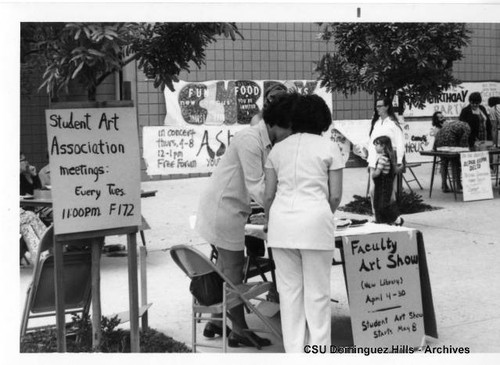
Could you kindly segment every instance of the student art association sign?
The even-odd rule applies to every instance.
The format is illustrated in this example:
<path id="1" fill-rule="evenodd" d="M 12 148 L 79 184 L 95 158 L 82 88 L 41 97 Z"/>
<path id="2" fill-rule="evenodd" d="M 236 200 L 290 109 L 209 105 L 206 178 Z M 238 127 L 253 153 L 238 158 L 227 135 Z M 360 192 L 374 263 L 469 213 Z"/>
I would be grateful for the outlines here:
<path id="1" fill-rule="evenodd" d="M 253 119 L 263 108 L 265 90 L 276 84 L 281 84 L 288 89 L 305 95 L 316 94 L 322 97 L 331 111 L 332 107 L 331 94 L 319 86 L 318 81 L 302 80 L 283 81 L 269 80 L 219 80 L 202 82 L 178 82 L 175 91 L 165 90 L 165 96 L 167 112 L 163 126 L 143 128 L 143 156 L 147 166 L 147 175 L 183 174 L 212 172 L 219 163 L 235 134 L 244 128 L 249 128 Z M 336 142 L 336 136 L 329 131 L 324 135 Z"/>

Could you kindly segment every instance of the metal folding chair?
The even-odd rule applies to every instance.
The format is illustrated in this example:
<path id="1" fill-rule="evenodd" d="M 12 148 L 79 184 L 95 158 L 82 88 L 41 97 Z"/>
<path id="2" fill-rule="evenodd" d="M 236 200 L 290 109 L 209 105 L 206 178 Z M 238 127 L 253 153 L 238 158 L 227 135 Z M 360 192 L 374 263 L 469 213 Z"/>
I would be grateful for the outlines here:
<path id="1" fill-rule="evenodd" d="M 55 323 L 46 325 L 30 327 L 28 325 L 30 320 L 43 317 L 55 317 L 55 297 L 54 274 L 54 257 L 51 251 L 53 240 L 53 225 L 51 225 L 41 237 L 36 256 L 33 261 L 33 279 L 28 289 L 23 314 L 21 326 L 21 336 L 25 335 L 27 331 L 54 326 Z M 91 295 L 91 258 L 90 251 L 81 250 L 79 251 L 64 252 L 65 314 L 87 314 L 89 310 Z"/>
<path id="2" fill-rule="evenodd" d="M 237 306 L 243 304 L 261 320 L 271 333 L 281 339 L 281 334 L 273 325 L 250 301 L 254 299 L 265 300 L 259 297 L 268 292 L 273 284 L 270 282 L 255 282 L 236 285 L 229 280 L 215 265 L 209 258 L 195 248 L 185 245 L 177 245 L 172 247 L 170 253 L 173 260 L 186 275 L 192 279 L 204 275 L 210 274 L 214 272 L 218 274 L 223 281 L 223 285 L 222 302 L 211 305 L 201 305 L 193 295 L 192 308 L 192 351 L 196 352 L 196 346 L 217 347 L 204 344 L 198 344 L 196 340 L 196 327 L 198 321 L 218 320 L 209 316 L 203 316 L 203 314 L 212 314 L 217 313 L 222 314 L 222 318 L 218 319 L 222 322 L 223 335 L 222 336 L 222 348 L 223 352 L 227 352 L 227 335 L 226 330 L 227 322 L 227 318 L 231 319 L 228 310 Z M 250 336 L 246 336 L 250 341 L 255 343 L 256 347 L 261 349 Z M 264 332 L 261 330 L 254 329 L 251 331 L 260 332 Z"/>

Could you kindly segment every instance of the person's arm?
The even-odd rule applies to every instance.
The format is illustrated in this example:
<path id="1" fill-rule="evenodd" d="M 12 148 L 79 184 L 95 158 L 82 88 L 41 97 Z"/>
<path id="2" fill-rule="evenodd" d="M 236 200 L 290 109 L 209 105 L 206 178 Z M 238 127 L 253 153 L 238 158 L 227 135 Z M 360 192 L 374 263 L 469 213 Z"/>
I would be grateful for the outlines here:
<path id="1" fill-rule="evenodd" d="M 278 181 L 276 171 L 272 168 L 265 167 L 265 184 L 264 203 L 265 221 L 264 228 L 264 232 L 267 232 L 268 224 L 270 209 L 275 197 L 277 189 L 277 185 Z"/>
<path id="2" fill-rule="evenodd" d="M 329 192 L 329 203 L 332 213 L 334 213 L 340 204 L 342 196 L 343 188 L 343 169 L 337 169 L 335 170 L 329 170 L 328 174 Z"/>
<path id="3" fill-rule="evenodd" d="M 382 169 L 378 168 L 379 167 L 375 168 L 370 167 L 369 169 L 370 169 L 371 178 L 374 179 L 372 178 L 376 178 L 381 175 Z M 378 167 L 378 164 L 377 165 Z"/>
<path id="4" fill-rule="evenodd" d="M 395 125 L 394 133 L 395 145 L 395 149 L 397 153 L 397 164 L 399 169 L 402 169 L 403 164 L 403 160 L 405 153 L 405 146 L 404 137 L 402 129 Z"/>
<path id="5" fill-rule="evenodd" d="M 263 206 L 264 188 L 265 183 L 264 178 L 263 156 L 264 152 L 260 142 L 256 136 L 247 136 L 247 138 L 239 140 L 240 144 L 238 147 L 238 154 L 244 177 L 246 187 L 251 198 L 259 205 Z"/>

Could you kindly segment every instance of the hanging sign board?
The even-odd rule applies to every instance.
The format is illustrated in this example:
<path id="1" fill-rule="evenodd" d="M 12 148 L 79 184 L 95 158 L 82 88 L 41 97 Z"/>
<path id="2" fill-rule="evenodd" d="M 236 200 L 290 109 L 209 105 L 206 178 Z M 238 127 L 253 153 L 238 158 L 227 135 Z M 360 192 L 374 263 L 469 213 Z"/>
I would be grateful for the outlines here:
<path id="1" fill-rule="evenodd" d="M 55 234 L 63 234 L 135 226 L 139 226 L 141 222 L 140 195 L 140 170 L 139 145 L 135 107 L 110 107 L 108 108 L 84 108 L 52 109 L 46 110 L 46 121 L 52 189 L 54 225 Z"/>
<path id="2" fill-rule="evenodd" d="M 343 237 L 343 246 L 351 321 L 355 346 L 364 346 L 387 347 L 397 352 L 399 346 L 419 347 L 424 337 L 424 326 L 419 269 L 419 260 L 416 236 L 412 230 L 380 233 L 364 234 Z"/>
<path id="3" fill-rule="evenodd" d="M 489 160 L 489 153 L 486 151 L 479 151 L 477 152 L 465 152 L 460 154 L 463 194 L 464 201 L 469 201 L 489 199 L 493 199 L 493 194 L 491 180 Z"/>

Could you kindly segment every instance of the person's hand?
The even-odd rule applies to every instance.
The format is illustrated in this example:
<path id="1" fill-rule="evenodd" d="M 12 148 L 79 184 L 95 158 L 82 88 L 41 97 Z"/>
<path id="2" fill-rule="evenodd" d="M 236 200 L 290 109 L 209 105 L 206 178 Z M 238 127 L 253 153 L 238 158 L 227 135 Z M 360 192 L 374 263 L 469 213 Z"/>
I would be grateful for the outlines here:
<path id="1" fill-rule="evenodd" d="M 368 155 L 368 153 L 367 149 L 363 146 L 359 144 L 357 144 L 353 146 L 353 153 L 359 156 L 364 159 L 366 159 Z"/>
<path id="2" fill-rule="evenodd" d="M 263 232 L 267 234 L 268 230 L 268 223 L 265 223 L 263 228 Z"/>
<path id="3" fill-rule="evenodd" d="M 28 168 L 29 173 L 33 176 L 36 176 L 37 174 L 36 167 L 31 165 Z"/>

